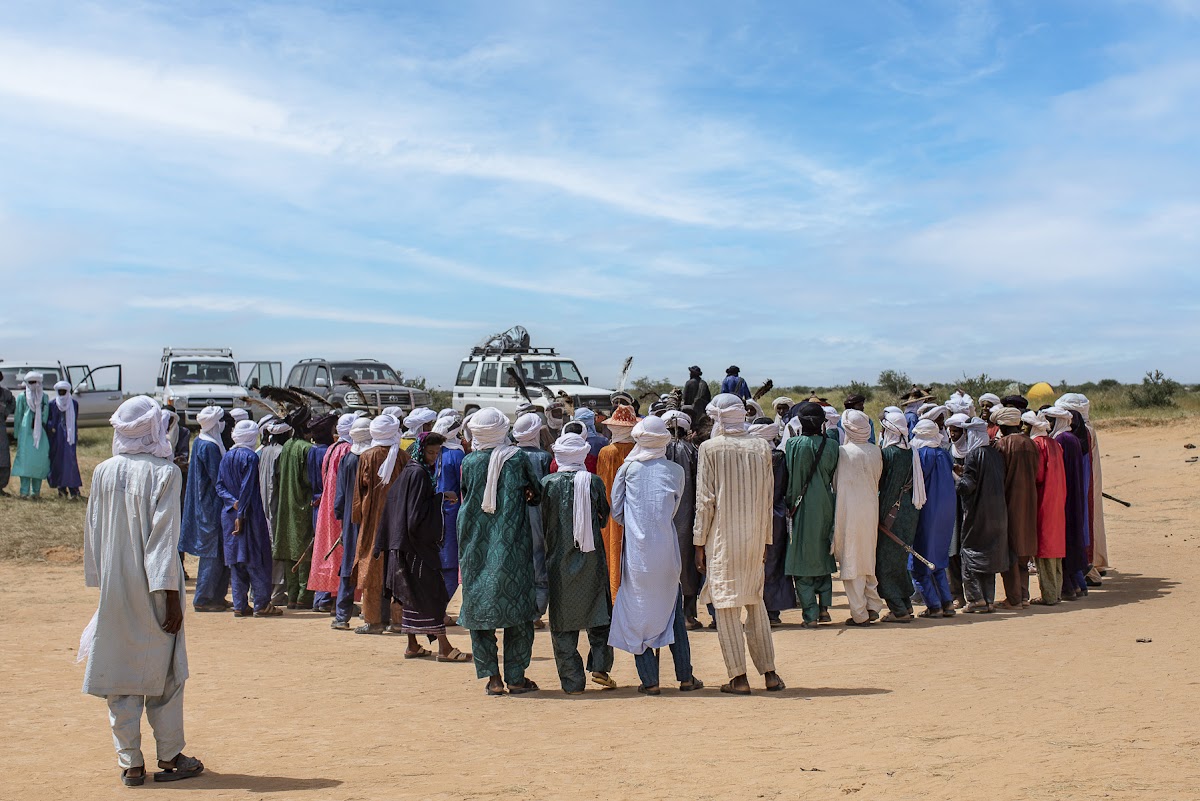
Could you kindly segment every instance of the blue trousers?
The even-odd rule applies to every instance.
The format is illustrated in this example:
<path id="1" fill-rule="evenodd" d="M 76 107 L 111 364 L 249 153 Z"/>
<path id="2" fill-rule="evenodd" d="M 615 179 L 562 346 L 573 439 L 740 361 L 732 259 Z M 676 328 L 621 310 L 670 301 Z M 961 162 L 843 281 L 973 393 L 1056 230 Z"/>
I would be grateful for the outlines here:
<path id="1" fill-rule="evenodd" d="M 674 642 L 669 646 L 674 664 L 676 680 L 682 683 L 692 678 L 692 667 L 690 655 L 690 647 L 683 608 L 683 599 L 681 589 L 677 599 L 673 626 Z M 653 649 L 646 649 L 643 653 L 634 656 L 635 665 L 643 687 L 651 687 L 659 685 L 659 660 L 657 652 Z"/>
<path id="2" fill-rule="evenodd" d="M 348 577 L 342 576 L 340 579 L 338 592 L 336 597 L 335 608 L 335 620 L 341 622 L 349 622 L 353 614 L 355 586 L 354 582 Z"/>
<path id="3" fill-rule="evenodd" d="M 313 605 L 312 607 L 313 611 L 319 611 L 319 607 L 329 604 L 333 597 L 331 593 L 323 591 L 317 591 L 314 595 Z"/>
<path id="4" fill-rule="evenodd" d="M 196 578 L 193 602 L 194 606 L 220 605 L 224 603 L 230 586 L 230 569 L 225 565 L 223 556 L 219 555 L 215 557 L 200 557 L 198 570 Z"/>
<path id="5" fill-rule="evenodd" d="M 953 609 L 953 599 L 946 568 L 938 569 L 932 571 L 921 562 L 914 560 L 910 571 L 914 581 L 918 585 L 926 606 L 932 609 Z"/>
<path id="6" fill-rule="evenodd" d="M 20 483 L 20 494 L 23 496 L 35 496 L 40 495 L 41 486 L 44 480 L 40 479 L 36 479 L 23 476 L 19 477 Z"/>
<path id="7" fill-rule="evenodd" d="M 452 598 L 459 587 L 459 560 L 457 534 L 451 527 L 445 527 L 442 546 L 439 552 L 442 573 L 448 597 Z"/>
<path id="8" fill-rule="evenodd" d="M 229 570 L 232 589 L 232 601 L 235 611 L 244 611 L 247 607 L 247 596 L 248 590 L 252 594 L 254 611 L 262 611 L 270 602 L 272 592 L 270 567 L 265 569 L 245 563 L 240 563 L 230 566 Z"/>

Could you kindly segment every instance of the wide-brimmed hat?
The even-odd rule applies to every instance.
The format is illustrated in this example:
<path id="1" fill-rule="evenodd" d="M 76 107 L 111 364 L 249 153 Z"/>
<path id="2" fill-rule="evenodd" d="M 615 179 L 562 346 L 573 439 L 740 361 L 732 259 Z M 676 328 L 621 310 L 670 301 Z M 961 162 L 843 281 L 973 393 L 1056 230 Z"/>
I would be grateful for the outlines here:
<path id="1" fill-rule="evenodd" d="M 918 385 L 914 384 L 910 390 L 899 398 L 900 403 L 904 404 L 908 404 L 916 402 L 927 402 L 935 400 L 930 390 L 923 389 Z"/>
<path id="2" fill-rule="evenodd" d="M 637 425 L 639 420 L 632 406 L 621 405 L 615 408 L 613 414 L 604 421 L 604 425 L 611 427 L 627 427 L 631 428 Z"/>

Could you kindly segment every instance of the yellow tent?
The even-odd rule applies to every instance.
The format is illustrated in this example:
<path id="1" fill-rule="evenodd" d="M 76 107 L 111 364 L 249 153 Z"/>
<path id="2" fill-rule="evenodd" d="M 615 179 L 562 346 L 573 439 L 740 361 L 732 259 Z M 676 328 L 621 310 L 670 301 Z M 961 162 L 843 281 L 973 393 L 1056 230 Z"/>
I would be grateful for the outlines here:
<path id="1" fill-rule="evenodd" d="M 1030 409 L 1036 410 L 1045 405 L 1053 404 L 1055 397 L 1055 393 L 1052 387 L 1048 383 L 1040 382 L 1031 387 L 1026 393 L 1026 397 L 1029 402 Z"/>

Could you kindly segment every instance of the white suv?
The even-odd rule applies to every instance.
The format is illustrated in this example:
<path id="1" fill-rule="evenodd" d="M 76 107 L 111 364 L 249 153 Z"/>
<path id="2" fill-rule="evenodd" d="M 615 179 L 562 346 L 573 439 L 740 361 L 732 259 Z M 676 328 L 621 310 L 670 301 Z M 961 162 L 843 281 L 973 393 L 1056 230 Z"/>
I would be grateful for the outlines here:
<path id="1" fill-rule="evenodd" d="M 533 403 L 545 412 L 550 402 L 546 397 L 543 388 L 556 398 L 560 391 L 569 395 L 577 409 L 586 406 L 604 411 L 611 411 L 611 390 L 590 386 L 572 359 L 558 355 L 553 348 L 533 348 L 528 345 L 528 334 L 515 340 L 506 335 L 495 336 L 483 345 L 473 348 L 471 354 L 461 363 L 453 391 L 452 407 L 465 414 L 487 407 L 495 407 L 511 417 L 525 400 L 507 370 L 511 367 L 518 370 L 524 380 Z"/>

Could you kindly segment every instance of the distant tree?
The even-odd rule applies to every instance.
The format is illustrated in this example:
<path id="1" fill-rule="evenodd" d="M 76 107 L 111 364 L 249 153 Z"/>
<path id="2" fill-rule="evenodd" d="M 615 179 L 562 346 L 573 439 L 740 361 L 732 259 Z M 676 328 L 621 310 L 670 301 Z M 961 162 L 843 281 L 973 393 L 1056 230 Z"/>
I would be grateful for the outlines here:
<path id="1" fill-rule="evenodd" d="M 452 403 L 452 391 L 429 386 L 426 378 L 422 376 L 406 377 L 401 373 L 398 374 L 403 385 L 426 391 L 431 395 L 431 406 L 435 411 L 450 407 Z"/>
<path id="2" fill-rule="evenodd" d="M 1135 407 L 1142 408 L 1165 407 L 1174 405 L 1174 395 L 1182 389 L 1180 384 L 1166 376 L 1159 370 L 1154 370 L 1146 374 L 1142 381 L 1142 386 L 1130 389 L 1130 401 Z"/>
<path id="3" fill-rule="evenodd" d="M 646 375 L 633 380 L 627 387 L 626 391 L 636 399 L 651 392 L 655 398 L 665 393 L 671 392 L 676 386 L 669 378 L 652 379 Z"/>
<path id="4" fill-rule="evenodd" d="M 999 379 L 993 378 L 984 373 L 974 377 L 968 376 L 964 373 L 962 379 L 958 382 L 957 386 L 962 388 L 966 393 L 977 399 L 983 394 L 990 393 L 1001 395 L 1005 394 L 1006 388 L 1013 382 L 1009 379 Z"/>
<path id="5" fill-rule="evenodd" d="M 881 372 L 878 377 L 877 382 L 877 386 L 887 395 L 898 397 L 908 391 L 911 387 L 912 383 L 909 377 L 906 373 L 889 369 Z M 870 398 L 869 394 L 863 392 Z"/>
<path id="6" fill-rule="evenodd" d="M 851 395 L 858 394 L 863 396 L 866 401 L 870 401 L 874 393 L 874 386 L 860 381 L 855 380 L 850 382 L 847 388 L 847 395 Z"/>

